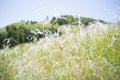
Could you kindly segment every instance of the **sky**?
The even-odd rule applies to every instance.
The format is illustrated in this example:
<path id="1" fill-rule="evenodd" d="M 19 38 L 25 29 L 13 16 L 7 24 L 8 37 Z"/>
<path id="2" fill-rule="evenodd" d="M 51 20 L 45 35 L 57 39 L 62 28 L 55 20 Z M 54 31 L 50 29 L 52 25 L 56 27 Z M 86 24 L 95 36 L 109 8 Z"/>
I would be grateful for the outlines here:
<path id="1" fill-rule="evenodd" d="M 47 16 L 50 18 L 53 16 L 66 15 L 66 14 L 71 15 L 75 15 L 80 16 L 89 17 L 97 19 L 101 19 L 107 21 L 115 21 L 120 20 L 120 0 L 0 0 L 0 27 L 5 27 L 5 26 L 15 22 L 18 22 L 22 20 L 28 21 L 26 20 L 40 21 L 45 20 Z"/>

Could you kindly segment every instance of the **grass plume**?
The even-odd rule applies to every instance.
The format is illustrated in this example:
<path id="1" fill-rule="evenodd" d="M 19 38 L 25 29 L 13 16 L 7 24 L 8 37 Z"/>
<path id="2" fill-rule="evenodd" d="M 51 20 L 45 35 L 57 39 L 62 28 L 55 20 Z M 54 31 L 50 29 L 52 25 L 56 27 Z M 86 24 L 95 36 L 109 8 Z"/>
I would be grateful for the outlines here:
<path id="1" fill-rule="evenodd" d="M 61 26 L 58 30 L 65 34 L 61 35 L 63 36 L 59 36 L 59 34 L 54 34 L 49 37 L 41 38 L 38 42 L 32 43 L 21 44 L 11 49 L 7 48 L 3 50 L 0 50 L 0 80 L 119 80 L 120 78 L 120 49 L 120 28 L 115 25 L 102 24 L 98 22 L 97 23 L 89 26 L 90 27 L 84 28 L 76 26 L 66 25 Z"/>

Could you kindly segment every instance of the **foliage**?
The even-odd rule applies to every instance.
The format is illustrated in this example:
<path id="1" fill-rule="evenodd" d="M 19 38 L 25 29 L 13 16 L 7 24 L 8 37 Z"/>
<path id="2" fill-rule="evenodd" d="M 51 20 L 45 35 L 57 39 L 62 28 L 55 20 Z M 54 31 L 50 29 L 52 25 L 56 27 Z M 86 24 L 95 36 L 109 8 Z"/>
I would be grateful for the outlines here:
<path id="1" fill-rule="evenodd" d="M 5 42 L 10 42 L 9 45 L 11 47 L 21 43 L 29 42 L 33 42 L 36 38 L 38 40 L 44 37 L 49 34 L 53 34 L 57 32 L 59 27 L 65 25 L 73 25 L 73 26 L 77 24 L 78 26 L 79 24 L 79 18 L 71 15 L 63 15 L 59 17 L 54 17 L 50 20 L 43 21 L 39 22 L 35 21 L 31 21 L 27 20 L 28 21 L 22 20 L 19 22 L 6 26 L 3 31 L 1 30 L 3 32 L 0 32 L 0 49 L 4 47 L 2 47 L 4 43 L 5 44 L 7 45 L 8 43 Z M 94 23 L 96 20 L 92 18 L 90 18 L 80 17 L 81 24 L 85 25 L 83 26 L 88 26 L 90 22 L 91 23 Z M 105 23 L 105 21 L 99 20 L 100 22 Z M 60 34 L 62 34 L 61 31 Z"/>
<path id="2" fill-rule="evenodd" d="M 35 39 L 40 40 L 38 39 L 42 38 L 46 36 L 44 35 L 48 33 L 44 32 L 48 30 L 51 31 L 53 33 L 55 33 L 56 32 L 58 27 L 57 25 L 53 27 L 52 27 L 51 23 L 50 25 L 48 20 L 48 22 L 46 21 L 48 23 L 43 22 L 39 23 L 35 21 L 26 21 L 26 22 L 23 20 L 20 22 L 9 25 L 4 28 L 4 30 L 3 32 L 1 28 L 0 31 L 1 29 L 0 36 L 0 49 L 2 49 L 4 44 L 4 47 L 6 46 L 10 47 L 9 46 L 11 47 L 21 43 L 30 42 L 34 41 Z M 7 45 L 8 44 L 10 45 Z"/>
<path id="3" fill-rule="evenodd" d="M 4 39 L 8 38 L 7 37 L 7 35 L 6 30 L 2 29 L 0 29 L 0 49 L 4 47 L 2 46 Z"/>
<path id="4" fill-rule="evenodd" d="M 63 15 L 59 17 L 52 17 L 51 24 L 65 25 L 70 24 L 68 25 L 72 24 L 70 25 L 77 24 L 78 24 L 79 20 L 79 17 L 77 17 L 70 15 Z M 85 26 L 87 26 L 91 23 L 96 23 L 94 22 L 98 21 L 100 22 L 105 24 L 108 23 L 102 20 L 98 20 L 91 18 L 84 17 L 80 17 L 80 21 L 82 25 L 83 24 Z"/>
<path id="5" fill-rule="evenodd" d="M 68 24 L 68 21 L 66 19 L 62 18 L 53 17 L 51 21 L 52 24 L 56 24 L 61 25 Z"/>
<path id="6" fill-rule="evenodd" d="M 75 22 L 76 20 L 77 19 L 73 17 L 75 16 L 67 15 L 63 15 L 59 17 L 53 17 L 51 21 L 51 23 L 60 25 L 71 24 Z"/>
<path id="7" fill-rule="evenodd" d="M 92 18 L 81 17 L 80 19 L 81 23 L 85 25 L 86 27 L 87 25 L 88 27 L 89 23 L 94 23 L 96 20 Z"/>
<path id="8" fill-rule="evenodd" d="M 107 24 L 107 22 L 102 20 L 97 20 L 100 22 L 104 24 Z"/>

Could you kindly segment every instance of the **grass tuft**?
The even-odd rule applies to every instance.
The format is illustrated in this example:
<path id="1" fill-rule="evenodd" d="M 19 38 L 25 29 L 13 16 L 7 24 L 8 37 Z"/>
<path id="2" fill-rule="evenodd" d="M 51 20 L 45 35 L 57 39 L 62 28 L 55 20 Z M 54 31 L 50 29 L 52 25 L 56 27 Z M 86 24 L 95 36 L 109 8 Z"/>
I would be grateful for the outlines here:
<path id="1" fill-rule="evenodd" d="M 0 50 L 0 80 L 119 80 L 120 78 L 120 49 L 120 28 L 116 26 L 112 26 L 107 24 L 96 23 L 96 24 L 90 26 L 86 28 L 78 28 L 78 26 L 69 26 L 71 25 L 65 26 L 65 25 L 60 27 L 59 30 L 64 34 L 61 36 L 58 34 L 51 35 L 51 37 L 46 37 L 42 39 L 41 38 L 38 42 L 23 44 L 19 45 L 11 49 L 7 48 L 3 50 Z"/>

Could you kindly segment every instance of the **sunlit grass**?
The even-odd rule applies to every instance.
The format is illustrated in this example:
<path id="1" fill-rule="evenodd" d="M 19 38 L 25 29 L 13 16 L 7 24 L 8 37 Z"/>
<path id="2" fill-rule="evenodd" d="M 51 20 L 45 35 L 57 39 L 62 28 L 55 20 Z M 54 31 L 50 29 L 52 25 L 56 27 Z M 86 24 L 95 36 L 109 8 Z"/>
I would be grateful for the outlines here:
<path id="1" fill-rule="evenodd" d="M 24 44 L 19 45 L 11 49 L 7 48 L 3 50 L 0 51 L 0 80 L 119 80 L 120 78 L 120 50 L 120 30 L 118 27 L 109 25 L 102 24 L 98 23 L 99 24 L 91 25 L 86 28 L 78 28 L 78 26 L 62 26 L 58 29 L 65 34 L 61 35 L 63 36 L 59 36 L 59 32 L 49 37 L 46 37 L 37 42 L 30 43 Z"/>

